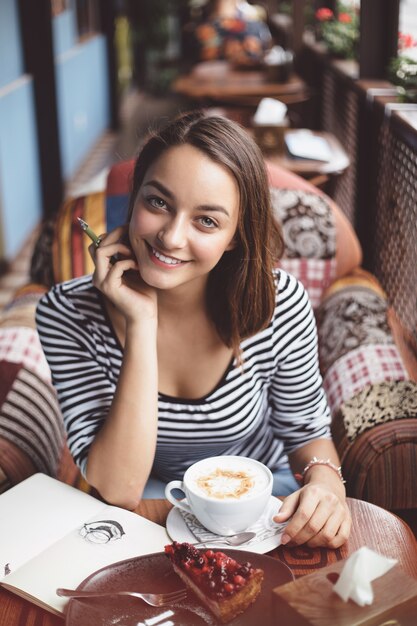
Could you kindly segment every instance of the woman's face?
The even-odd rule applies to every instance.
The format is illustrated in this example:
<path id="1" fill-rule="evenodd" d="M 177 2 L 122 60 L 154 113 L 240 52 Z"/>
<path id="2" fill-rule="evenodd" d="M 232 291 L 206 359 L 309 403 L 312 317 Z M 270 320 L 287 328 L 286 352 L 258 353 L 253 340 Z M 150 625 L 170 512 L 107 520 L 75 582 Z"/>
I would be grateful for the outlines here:
<path id="1" fill-rule="evenodd" d="M 180 286 L 205 287 L 209 273 L 219 261 L 223 254 L 234 247 L 234 236 L 237 230 L 239 206 L 239 193 L 236 180 L 226 168 L 216 163 L 195 147 L 188 144 L 169 148 L 149 167 L 137 196 L 129 227 L 130 241 L 137 260 L 142 278 L 148 284 L 158 289 L 173 289 Z"/>

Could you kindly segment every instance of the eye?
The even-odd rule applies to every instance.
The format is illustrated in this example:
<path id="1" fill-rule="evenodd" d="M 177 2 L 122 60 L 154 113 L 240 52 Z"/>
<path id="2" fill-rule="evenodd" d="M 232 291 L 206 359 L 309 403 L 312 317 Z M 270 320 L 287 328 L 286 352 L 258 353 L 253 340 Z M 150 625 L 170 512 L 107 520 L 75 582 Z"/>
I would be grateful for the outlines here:
<path id="1" fill-rule="evenodd" d="M 212 218 L 206 216 L 202 216 L 204 217 L 199 218 L 200 223 L 206 228 L 209 229 L 217 228 L 218 225 L 217 224 Z"/>
<path id="2" fill-rule="evenodd" d="M 162 209 L 168 208 L 167 207 L 167 205 L 165 201 L 161 198 L 157 196 L 147 196 L 146 200 L 153 208 Z"/>

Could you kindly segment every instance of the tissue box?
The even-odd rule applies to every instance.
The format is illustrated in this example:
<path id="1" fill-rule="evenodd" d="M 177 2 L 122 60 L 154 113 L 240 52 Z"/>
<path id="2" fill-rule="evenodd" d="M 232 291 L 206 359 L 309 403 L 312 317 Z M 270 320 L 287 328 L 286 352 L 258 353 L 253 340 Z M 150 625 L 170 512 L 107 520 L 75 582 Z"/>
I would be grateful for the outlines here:
<path id="1" fill-rule="evenodd" d="M 343 560 L 294 581 L 275 588 L 272 593 L 272 614 L 275 619 L 275 623 L 287 626 L 343 626 L 380 626 L 388 620 L 397 620 L 401 626 L 415 626 L 417 611 L 417 581 L 407 575 L 397 566 L 373 582 L 374 600 L 370 606 L 361 607 L 350 600 L 345 603 L 333 590 L 333 585 L 344 564 Z"/>
<path id="2" fill-rule="evenodd" d="M 282 153 L 285 149 L 285 132 L 289 126 L 289 121 L 286 117 L 282 124 L 266 125 L 268 124 L 259 124 L 253 123 L 254 135 L 255 140 L 263 152 L 277 152 Z"/>

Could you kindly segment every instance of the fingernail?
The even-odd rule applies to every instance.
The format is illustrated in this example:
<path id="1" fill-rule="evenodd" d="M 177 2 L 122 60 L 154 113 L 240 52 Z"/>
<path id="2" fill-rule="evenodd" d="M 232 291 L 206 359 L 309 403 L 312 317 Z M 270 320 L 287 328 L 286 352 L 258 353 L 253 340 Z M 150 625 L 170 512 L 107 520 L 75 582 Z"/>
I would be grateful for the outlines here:
<path id="1" fill-rule="evenodd" d="M 284 533 L 281 539 L 281 544 L 284 545 L 288 543 L 290 541 L 291 537 L 289 535 L 285 534 Z"/>

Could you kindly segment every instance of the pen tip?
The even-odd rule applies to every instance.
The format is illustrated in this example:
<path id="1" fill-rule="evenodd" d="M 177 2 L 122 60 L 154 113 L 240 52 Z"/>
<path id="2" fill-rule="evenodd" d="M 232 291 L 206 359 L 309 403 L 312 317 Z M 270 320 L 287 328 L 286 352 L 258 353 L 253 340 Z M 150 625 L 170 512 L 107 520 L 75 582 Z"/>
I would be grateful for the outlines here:
<path id="1" fill-rule="evenodd" d="M 77 217 L 77 221 L 78 220 L 81 227 L 82 228 L 85 230 L 88 226 L 86 222 L 82 219 L 79 217 Z"/>

